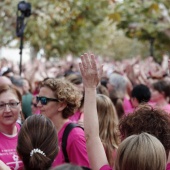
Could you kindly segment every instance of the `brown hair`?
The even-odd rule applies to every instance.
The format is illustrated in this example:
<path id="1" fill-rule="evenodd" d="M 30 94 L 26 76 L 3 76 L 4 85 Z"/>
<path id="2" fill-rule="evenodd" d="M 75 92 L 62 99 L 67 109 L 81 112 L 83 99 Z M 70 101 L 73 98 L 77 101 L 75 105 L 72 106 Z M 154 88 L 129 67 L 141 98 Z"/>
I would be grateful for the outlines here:
<path id="1" fill-rule="evenodd" d="M 49 168 L 54 160 L 58 152 L 58 141 L 57 132 L 55 127 L 51 121 L 51 120 L 46 117 L 42 115 L 33 115 L 27 118 L 22 126 L 18 136 L 17 150 L 18 154 L 21 158 L 24 164 L 25 169 L 28 170 L 44 170 Z M 30 156 L 31 151 L 33 151 L 33 149 L 38 149 L 43 152 L 46 156 L 42 154 L 37 152 Z"/>
<path id="2" fill-rule="evenodd" d="M 99 84 L 96 89 L 98 94 L 101 94 L 105 95 L 109 97 L 109 93 L 107 88 L 104 86 L 100 84 Z"/>
<path id="3" fill-rule="evenodd" d="M 19 92 L 17 88 L 14 87 L 16 86 L 10 85 L 0 85 L 0 94 L 8 91 L 14 92 L 12 93 L 15 94 L 19 101 L 21 102 L 22 101 L 22 97 L 20 92 Z"/>
<path id="4" fill-rule="evenodd" d="M 170 148 L 170 116 L 164 110 L 157 108 L 153 108 L 152 106 L 148 105 L 144 104 L 146 105 L 142 105 L 136 109 L 133 113 L 126 116 L 120 121 L 119 127 L 121 134 L 123 137 L 127 137 L 134 134 L 139 134 L 143 132 L 146 132 L 152 135 L 153 135 L 159 139 L 165 148 L 165 149 L 168 155 Z"/>
<path id="5" fill-rule="evenodd" d="M 67 77 L 66 75 L 66 79 L 74 84 L 76 84 L 77 85 L 82 83 L 82 78 L 81 74 L 76 73 L 73 73 L 69 74 Z"/>
<path id="6" fill-rule="evenodd" d="M 113 92 L 110 93 L 110 97 L 116 109 L 117 113 L 119 119 L 121 119 L 124 114 L 123 101 L 124 99 L 120 97 L 116 90 L 115 89 L 111 91 Z"/>
<path id="7" fill-rule="evenodd" d="M 76 109 L 80 107 L 80 103 L 81 101 L 82 95 L 72 83 L 67 80 L 59 78 L 49 78 L 41 83 L 41 87 L 47 87 L 51 89 L 54 93 L 54 95 L 59 101 L 60 102 L 65 102 L 67 105 L 65 109 L 64 109 L 62 114 L 63 118 L 67 119 L 69 117 L 73 115 Z"/>
<path id="8" fill-rule="evenodd" d="M 78 85 L 82 84 L 82 77 L 80 73 L 72 73 L 68 75 L 64 78 L 69 81 L 75 85 L 77 88 L 77 84 Z M 79 108 L 80 110 L 83 106 L 84 102 L 84 90 L 82 93 L 81 103 Z"/>

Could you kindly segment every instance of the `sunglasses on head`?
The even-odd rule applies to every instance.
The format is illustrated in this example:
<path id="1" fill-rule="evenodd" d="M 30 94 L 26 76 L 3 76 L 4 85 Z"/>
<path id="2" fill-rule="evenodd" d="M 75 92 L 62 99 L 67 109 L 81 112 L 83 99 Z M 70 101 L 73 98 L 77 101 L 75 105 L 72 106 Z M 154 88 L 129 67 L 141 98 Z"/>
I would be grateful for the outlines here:
<path id="1" fill-rule="evenodd" d="M 36 97 L 37 105 L 40 100 L 41 105 L 46 105 L 49 101 L 58 102 L 60 102 L 58 100 L 54 98 L 50 98 L 37 96 Z"/>

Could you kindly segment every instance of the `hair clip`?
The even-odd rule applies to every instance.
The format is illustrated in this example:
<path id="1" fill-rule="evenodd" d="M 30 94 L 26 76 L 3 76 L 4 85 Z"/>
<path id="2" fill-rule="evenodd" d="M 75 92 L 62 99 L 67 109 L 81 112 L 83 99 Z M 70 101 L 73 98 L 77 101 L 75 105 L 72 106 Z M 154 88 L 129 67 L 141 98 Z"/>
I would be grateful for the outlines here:
<path id="1" fill-rule="evenodd" d="M 40 149 L 36 148 L 37 149 L 33 149 L 30 153 L 31 158 L 32 157 L 34 153 L 39 153 L 45 156 L 47 155 L 42 151 Z"/>

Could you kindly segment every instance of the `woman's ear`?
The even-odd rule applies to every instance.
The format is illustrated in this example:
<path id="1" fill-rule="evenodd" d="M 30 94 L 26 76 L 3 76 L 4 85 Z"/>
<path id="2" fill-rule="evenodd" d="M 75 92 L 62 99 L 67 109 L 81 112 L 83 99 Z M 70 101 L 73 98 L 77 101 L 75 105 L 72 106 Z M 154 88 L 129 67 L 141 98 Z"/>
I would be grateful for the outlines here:
<path id="1" fill-rule="evenodd" d="M 59 103 L 58 111 L 63 111 L 67 106 L 68 105 L 64 102 L 60 102 L 62 103 Z"/>

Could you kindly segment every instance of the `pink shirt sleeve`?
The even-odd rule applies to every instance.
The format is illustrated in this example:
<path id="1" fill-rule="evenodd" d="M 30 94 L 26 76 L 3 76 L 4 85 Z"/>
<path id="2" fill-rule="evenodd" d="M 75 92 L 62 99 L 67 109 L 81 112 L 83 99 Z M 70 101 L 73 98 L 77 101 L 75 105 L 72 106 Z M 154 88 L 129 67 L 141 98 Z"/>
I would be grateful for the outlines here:
<path id="1" fill-rule="evenodd" d="M 166 170 L 170 170 L 170 163 L 168 163 L 166 169 Z"/>
<path id="2" fill-rule="evenodd" d="M 109 165 L 105 165 L 101 167 L 100 170 L 113 170 Z"/>
<path id="3" fill-rule="evenodd" d="M 83 129 L 77 127 L 77 128 L 72 129 L 72 130 L 69 135 L 68 138 L 67 148 L 68 156 L 70 160 L 71 163 L 82 166 L 87 167 L 89 167 L 89 162 L 87 154 L 86 146 L 85 137 Z"/>

